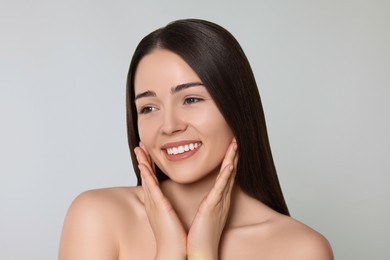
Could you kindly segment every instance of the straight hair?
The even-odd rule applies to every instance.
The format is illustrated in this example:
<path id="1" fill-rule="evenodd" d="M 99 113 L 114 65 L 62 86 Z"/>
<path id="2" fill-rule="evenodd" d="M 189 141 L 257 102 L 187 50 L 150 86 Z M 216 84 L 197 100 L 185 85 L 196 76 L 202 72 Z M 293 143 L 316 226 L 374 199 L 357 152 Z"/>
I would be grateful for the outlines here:
<path id="1" fill-rule="evenodd" d="M 236 182 L 244 192 L 282 214 L 289 215 L 277 175 L 268 138 L 266 123 L 258 88 L 250 64 L 236 39 L 225 29 L 218 25 L 208 21 L 196 19 L 186 19 L 172 22 L 166 26 L 156 30 L 143 38 L 137 47 L 132 58 L 128 74 L 126 96 L 128 141 L 134 169 L 137 177 L 137 185 L 141 185 L 141 180 L 134 149 L 140 142 L 138 131 L 137 116 L 134 100 L 134 79 L 138 65 L 143 57 L 158 48 L 169 50 L 180 56 L 197 74 L 207 89 L 233 133 L 237 141 L 239 158 L 237 167 Z M 156 166 L 156 176 L 160 182 L 169 178 Z"/>

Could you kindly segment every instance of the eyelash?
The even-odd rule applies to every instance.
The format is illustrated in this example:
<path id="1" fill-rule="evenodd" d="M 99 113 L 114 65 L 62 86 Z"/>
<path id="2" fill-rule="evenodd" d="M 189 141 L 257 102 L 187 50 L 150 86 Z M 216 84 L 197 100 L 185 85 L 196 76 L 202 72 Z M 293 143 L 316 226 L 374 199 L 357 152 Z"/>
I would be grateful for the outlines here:
<path id="1" fill-rule="evenodd" d="M 147 106 L 142 108 L 141 109 L 139 112 L 139 114 L 147 114 L 153 112 L 155 109 L 156 111 L 156 108 L 151 106 Z"/>
<path id="2" fill-rule="evenodd" d="M 184 105 L 189 105 L 203 101 L 204 99 L 197 97 L 188 97 L 183 101 Z M 139 112 L 139 114 L 147 114 L 152 112 L 156 110 L 157 110 L 157 108 L 150 106 L 145 106 L 144 108 L 143 106 Z"/>
<path id="3" fill-rule="evenodd" d="M 184 104 L 187 105 L 200 102 L 204 100 L 203 99 L 198 97 L 188 97 L 184 100 Z"/>

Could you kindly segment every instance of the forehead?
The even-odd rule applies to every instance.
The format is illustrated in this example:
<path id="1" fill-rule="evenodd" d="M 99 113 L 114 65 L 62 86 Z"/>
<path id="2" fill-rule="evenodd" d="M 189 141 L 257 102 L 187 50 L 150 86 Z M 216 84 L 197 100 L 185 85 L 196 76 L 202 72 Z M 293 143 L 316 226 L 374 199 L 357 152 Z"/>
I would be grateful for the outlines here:
<path id="1" fill-rule="evenodd" d="M 171 87 L 188 82 L 201 82 L 198 76 L 193 70 L 180 56 L 168 50 L 162 49 L 156 49 L 144 56 L 139 63 L 135 74 L 134 83 L 134 89 L 135 93 L 142 91 L 160 89 L 165 87 L 170 89 Z"/>

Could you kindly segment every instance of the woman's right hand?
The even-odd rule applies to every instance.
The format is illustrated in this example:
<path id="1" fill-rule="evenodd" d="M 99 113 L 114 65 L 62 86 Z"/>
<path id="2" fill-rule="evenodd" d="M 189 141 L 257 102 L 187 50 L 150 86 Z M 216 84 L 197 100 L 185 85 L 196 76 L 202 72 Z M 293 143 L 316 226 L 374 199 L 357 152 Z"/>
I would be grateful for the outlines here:
<path id="1" fill-rule="evenodd" d="M 144 204 L 147 215 L 156 240 L 156 255 L 155 259 L 168 259 L 172 260 L 177 259 L 181 260 L 186 258 L 186 233 L 176 213 L 168 199 L 164 195 L 159 187 L 159 183 L 155 175 L 154 164 L 142 143 L 140 143 L 140 147 L 135 148 L 135 152 L 139 165 L 138 165 L 140 172 L 144 194 Z"/>

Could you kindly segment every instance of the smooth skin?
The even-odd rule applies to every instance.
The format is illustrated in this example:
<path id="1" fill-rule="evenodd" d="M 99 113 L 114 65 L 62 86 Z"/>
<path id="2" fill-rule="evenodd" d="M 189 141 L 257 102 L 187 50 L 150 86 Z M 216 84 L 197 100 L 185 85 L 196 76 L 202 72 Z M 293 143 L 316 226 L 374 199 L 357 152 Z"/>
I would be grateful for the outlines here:
<path id="1" fill-rule="evenodd" d="M 190 82 L 201 82 L 193 70 L 177 55 L 166 50 L 156 49 L 141 60 L 137 70 L 135 82 L 135 93 L 153 93 L 153 95 L 145 95 L 135 102 L 139 115 L 138 124 L 141 142 L 139 147 L 135 148 L 142 180 L 142 186 L 132 187 L 120 187 L 88 191 L 78 196 L 72 204 L 65 219 L 59 254 L 59 260 L 81 260 L 170 259 L 235 260 L 239 259 L 322 260 L 333 259 L 332 251 L 328 242 L 322 235 L 290 217 L 279 214 L 259 201 L 247 195 L 234 182 L 239 154 L 236 142 L 229 128 L 204 87 L 198 85 L 178 91 L 171 91 L 175 86 Z M 183 140 L 191 140 L 202 144 L 196 153 L 183 160 L 171 161 L 163 149 L 167 144 Z M 155 164 L 171 178 L 159 184 L 155 176 Z"/>
<path id="2" fill-rule="evenodd" d="M 135 148 L 136 152 L 142 179 L 143 185 L 145 209 L 155 237 L 157 246 L 157 255 L 155 259 L 184 259 L 187 255 L 189 259 L 218 259 L 218 247 L 220 238 L 225 225 L 229 210 L 230 204 L 230 198 L 235 176 L 234 165 L 237 165 L 237 145 L 234 140 L 228 150 L 221 167 L 221 171 L 218 175 L 215 184 L 202 202 L 195 216 L 187 235 L 185 230 L 172 205 L 162 192 L 151 165 L 153 165 L 151 160 L 143 149 Z"/>

